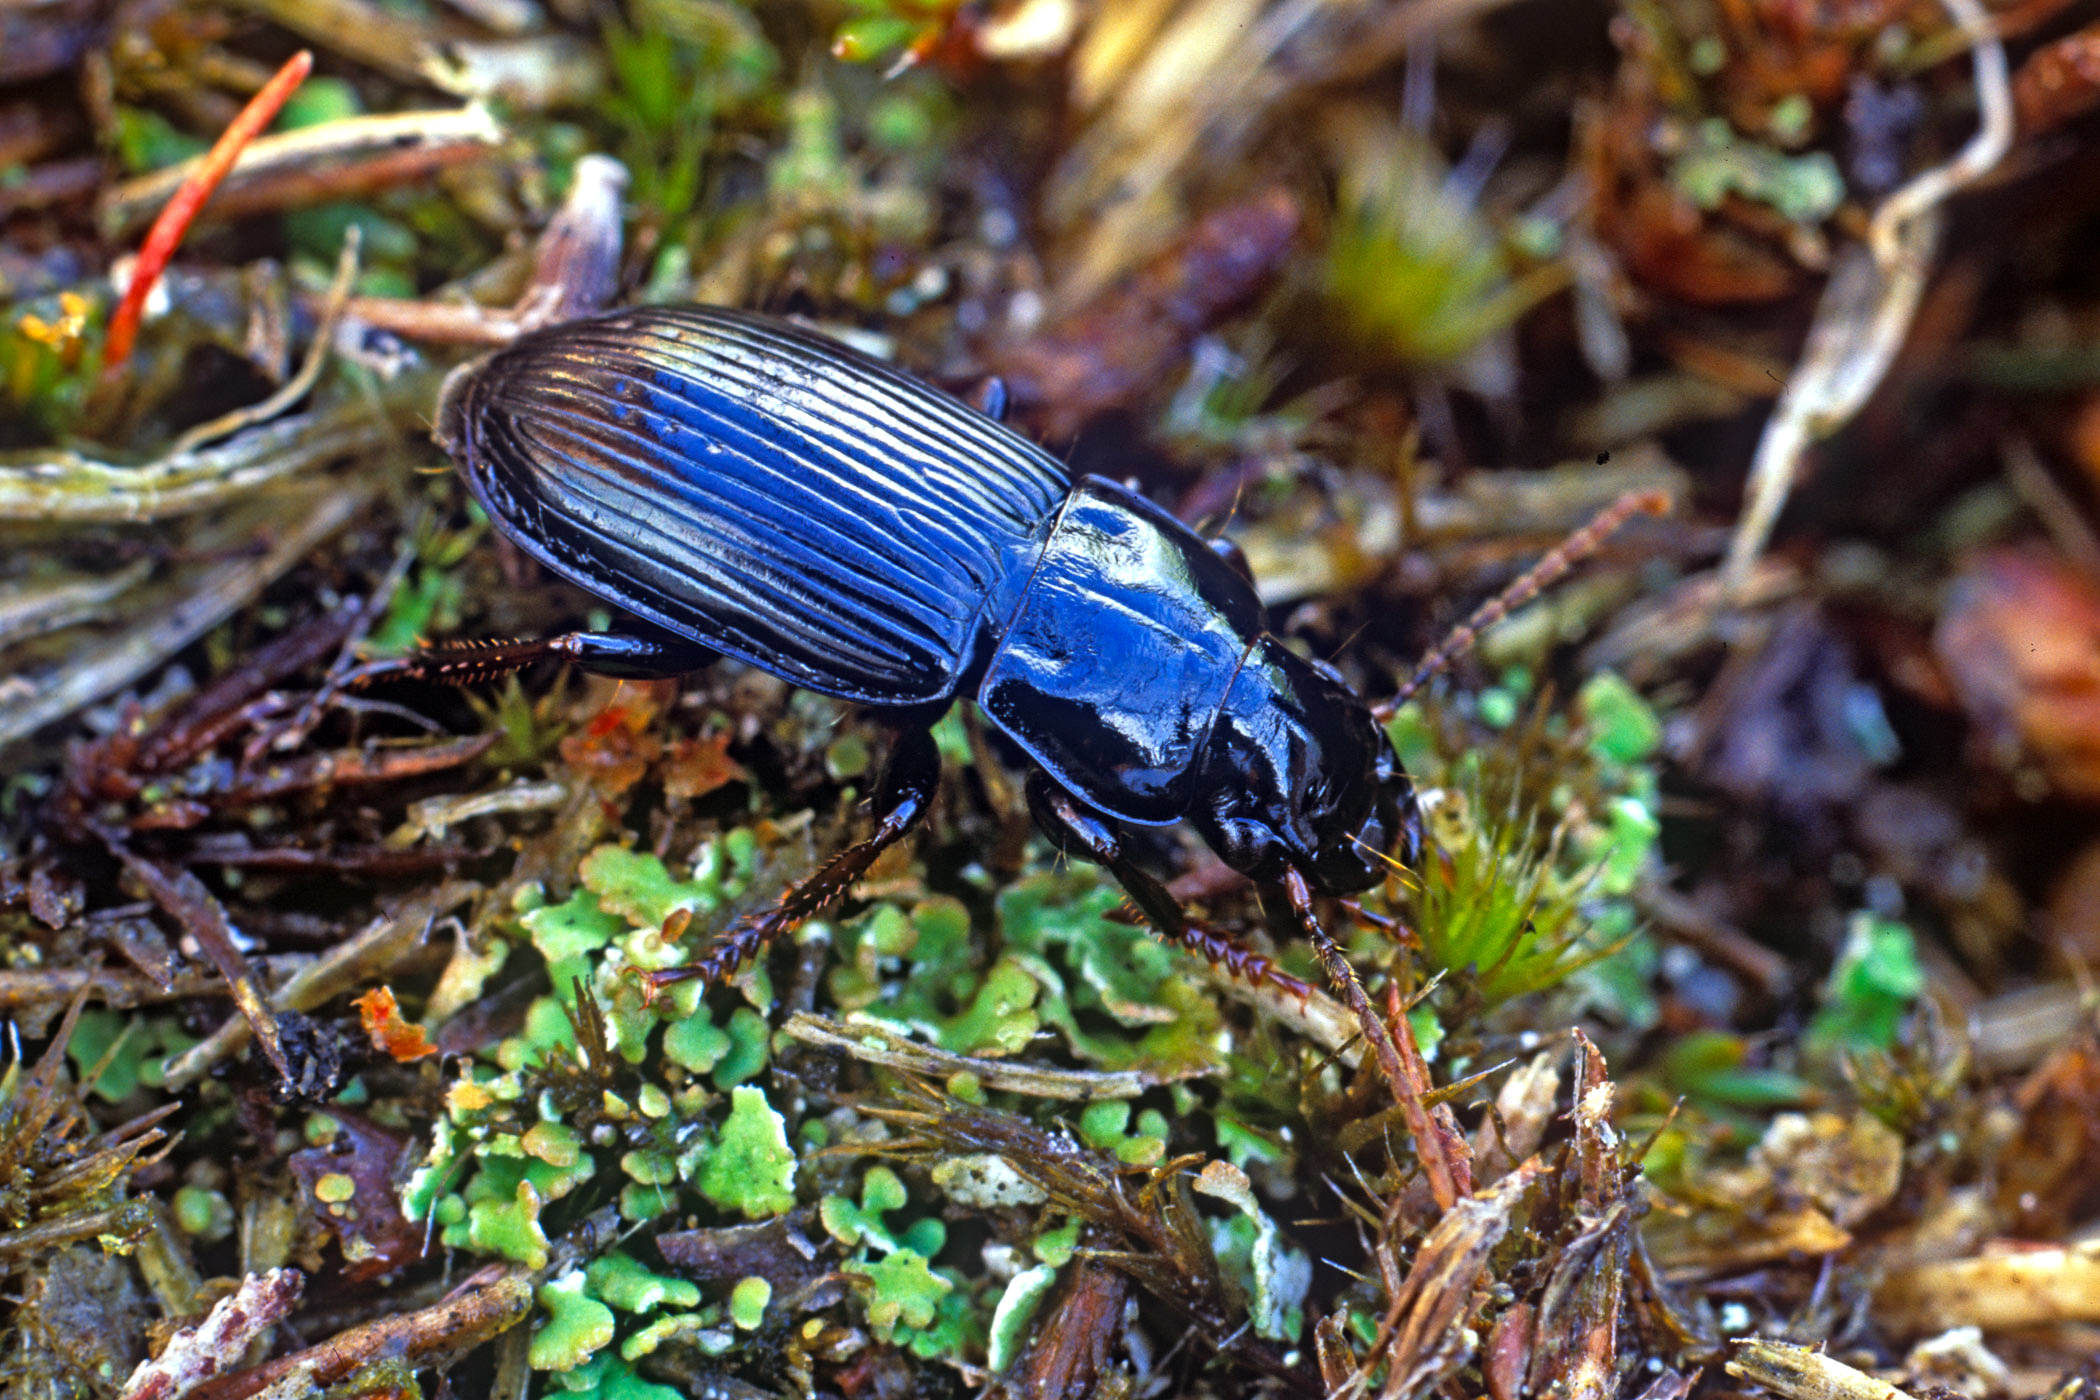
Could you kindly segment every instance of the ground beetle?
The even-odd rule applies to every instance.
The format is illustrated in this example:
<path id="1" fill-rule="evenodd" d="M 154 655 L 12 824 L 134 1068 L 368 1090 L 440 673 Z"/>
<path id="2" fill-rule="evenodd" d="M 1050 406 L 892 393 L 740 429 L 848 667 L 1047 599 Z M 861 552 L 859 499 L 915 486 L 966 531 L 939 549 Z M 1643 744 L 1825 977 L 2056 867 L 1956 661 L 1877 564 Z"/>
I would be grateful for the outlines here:
<path id="1" fill-rule="evenodd" d="M 1091 475 L 1075 481 L 1048 454 L 985 415 L 841 344 L 775 318 L 689 305 L 622 310 L 549 327 L 455 373 L 441 396 L 436 435 L 499 530 L 533 558 L 636 620 L 620 633 L 580 633 L 427 658 L 430 673 L 490 676 L 552 651 L 616 676 L 675 676 L 726 654 L 807 689 L 887 712 L 898 737 L 875 796 L 877 830 L 724 934 L 696 963 L 655 977 L 719 979 L 837 898 L 928 811 L 940 770 L 930 727 L 960 693 L 1034 761 L 1026 792 L 1034 819 L 1061 851 L 1105 865 L 1160 932 L 1243 975 L 1306 992 L 1261 955 L 1186 917 L 1170 893 L 1131 858 L 1121 828 L 1191 822 L 1227 865 L 1282 892 L 1334 978 L 1347 968 L 1313 916 L 1314 896 L 1358 893 L 1419 856 L 1420 818 L 1412 786 L 1373 711 L 1329 666 L 1302 658 L 1264 628 L 1262 607 L 1246 574 L 1172 516 L 1123 486 Z"/>

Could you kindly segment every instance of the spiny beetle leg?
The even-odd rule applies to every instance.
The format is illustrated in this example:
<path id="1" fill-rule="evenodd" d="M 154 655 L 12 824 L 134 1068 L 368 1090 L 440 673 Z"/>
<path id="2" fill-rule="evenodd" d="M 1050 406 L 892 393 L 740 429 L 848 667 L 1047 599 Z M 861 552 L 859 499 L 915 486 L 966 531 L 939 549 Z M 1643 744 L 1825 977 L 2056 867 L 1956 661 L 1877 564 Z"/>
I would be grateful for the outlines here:
<path id="1" fill-rule="evenodd" d="M 1250 984 L 1265 982 L 1304 1002 L 1311 994 L 1311 986 L 1278 968 L 1272 960 L 1226 932 L 1189 918 L 1167 888 L 1129 859 L 1108 820 L 1082 806 L 1039 770 L 1028 778 L 1027 795 L 1030 811 L 1047 837 L 1065 854 L 1102 865 L 1110 872 L 1148 922 L 1167 940 L 1203 957 Z"/>
<path id="2" fill-rule="evenodd" d="M 1398 1052 L 1386 1024 L 1373 1007 L 1357 975 L 1338 946 L 1317 919 L 1310 888 L 1300 872 L 1288 870 L 1282 882 L 1294 916 L 1305 937 L 1311 943 L 1338 995 L 1357 1017 L 1360 1026 L 1395 1094 L 1404 1101 L 1410 1092 Z"/>
<path id="3" fill-rule="evenodd" d="M 352 677 L 360 685 L 397 676 L 470 686 L 511 674 L 549 656 L 561 656 L 592 672 L 622 679 L 653 679 L 679 676 L 707 667 L 718 654 L 697 643 L 668 635 L 643 636 L 614 633 L 573 632 L 540 640 L 468 641 L 425 648 L 407 657 L 373 663 Z"/>
<path id="4" fill-rule="evenodd" d="M 679 982 L 697 980 L 713 984 L 729 977 L 777 938 L 783 937 L 848 893 L 884 851 L 897 842 L 924 818 L 934 799 L 941 771 L 939 753 L 929 728 L 900 732 L 873 800 L 879 816 L 874 833 L 846 848 L 805 879 L 789 887 L 774 907 L 738 920 L 694 963 L 642 974 L 651 995 Z"/>

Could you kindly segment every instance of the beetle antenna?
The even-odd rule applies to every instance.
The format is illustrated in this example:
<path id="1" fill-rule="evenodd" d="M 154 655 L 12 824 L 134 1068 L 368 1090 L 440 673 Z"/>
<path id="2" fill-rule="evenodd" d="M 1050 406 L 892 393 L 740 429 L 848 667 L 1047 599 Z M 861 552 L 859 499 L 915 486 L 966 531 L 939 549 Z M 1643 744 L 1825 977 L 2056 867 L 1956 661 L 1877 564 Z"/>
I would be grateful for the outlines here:
<path id="1" fill-rule="evenodd" d="M 1614 532 L 1636 514 L 1666 515 L 1672 507 L 1672 497 L 1663 490 L 1627 492 L 1543 556 L 1538 562 L 1449 633 L 1420 663 L 1413 674 L 1391 699 L 1373 708 L 1373 715 L 1383 724 L 1420 688 L 1476 643 L 1481 634 L 1565 576 L 1575 565 L 1596 551 Z"/>

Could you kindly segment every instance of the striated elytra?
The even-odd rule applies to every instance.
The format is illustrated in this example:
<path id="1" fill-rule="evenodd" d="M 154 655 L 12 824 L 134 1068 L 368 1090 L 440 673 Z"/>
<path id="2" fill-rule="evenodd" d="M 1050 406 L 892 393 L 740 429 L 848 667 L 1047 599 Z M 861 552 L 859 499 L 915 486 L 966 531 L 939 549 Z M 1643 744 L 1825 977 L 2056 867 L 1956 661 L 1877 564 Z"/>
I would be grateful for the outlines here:
<path id="1" fill-rule="evenodd" d="M 1305 988 L 1224 934 L 1193 922 L 1126 851 L 1119 827 L 1188 821 L 1227 864 L 1258 881 L 1281 885 L 1303 929 L 1331 952 L 1309 906 L 1313 895 L 1359 892 L 1419 854 L 1420 822 L 1409 780 L 1367 705 L 1329 668 L 1300 658 L 1267 632 L 1252 584 L 1201 538 L 1144 498 L 1099 477 L 1072 480 L 1052 457 L 989 417 L 837 342 L 779 320 L 716 307 L 621 310 L 544 329 L 454 374 L 439 405 L 437 435 L 499 531 L 547 567 L 630 616 L 622 630 L 424 657 L 428 674 L 488 676 L 553 651 L 614 675 L 677 675 L 727 654 L 805 688 L 873 708 L 898 734 L 875 798 L 878 827 L 760 914 L 734 924 L 696 964 L 656 976 L 719 978 L 839 896 L 927 811 L 939 773 L 929 727 L 957 696 L 969 699 L 1035 763 L 1026 788 L 1037 824 L 1066 853 L 1105 864 L 1164 935 L 1249 977 Z"/>

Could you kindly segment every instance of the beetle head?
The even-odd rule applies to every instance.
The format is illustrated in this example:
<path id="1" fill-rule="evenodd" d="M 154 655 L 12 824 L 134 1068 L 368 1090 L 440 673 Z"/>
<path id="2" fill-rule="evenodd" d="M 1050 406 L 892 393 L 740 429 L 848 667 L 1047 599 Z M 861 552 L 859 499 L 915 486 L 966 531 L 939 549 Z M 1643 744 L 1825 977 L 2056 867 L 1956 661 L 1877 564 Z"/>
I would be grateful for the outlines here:
<path id="1" fill-rule="evenodd" d="M 1321 893 L 1344 894 L 1367 889 L 1391 873 L 1394 862 L 1412 867 L 1420 852 L 1420 822 L 1411 782 L 1370 709 L 1329 666 L 1299 657 L 1273 638 L 1264 636 L 1236 677 L 1201 758 L 1199 796 L 1189 818 L 1224 862 L 1255 880 L 1274 881 L 1295 868 Z"/>

